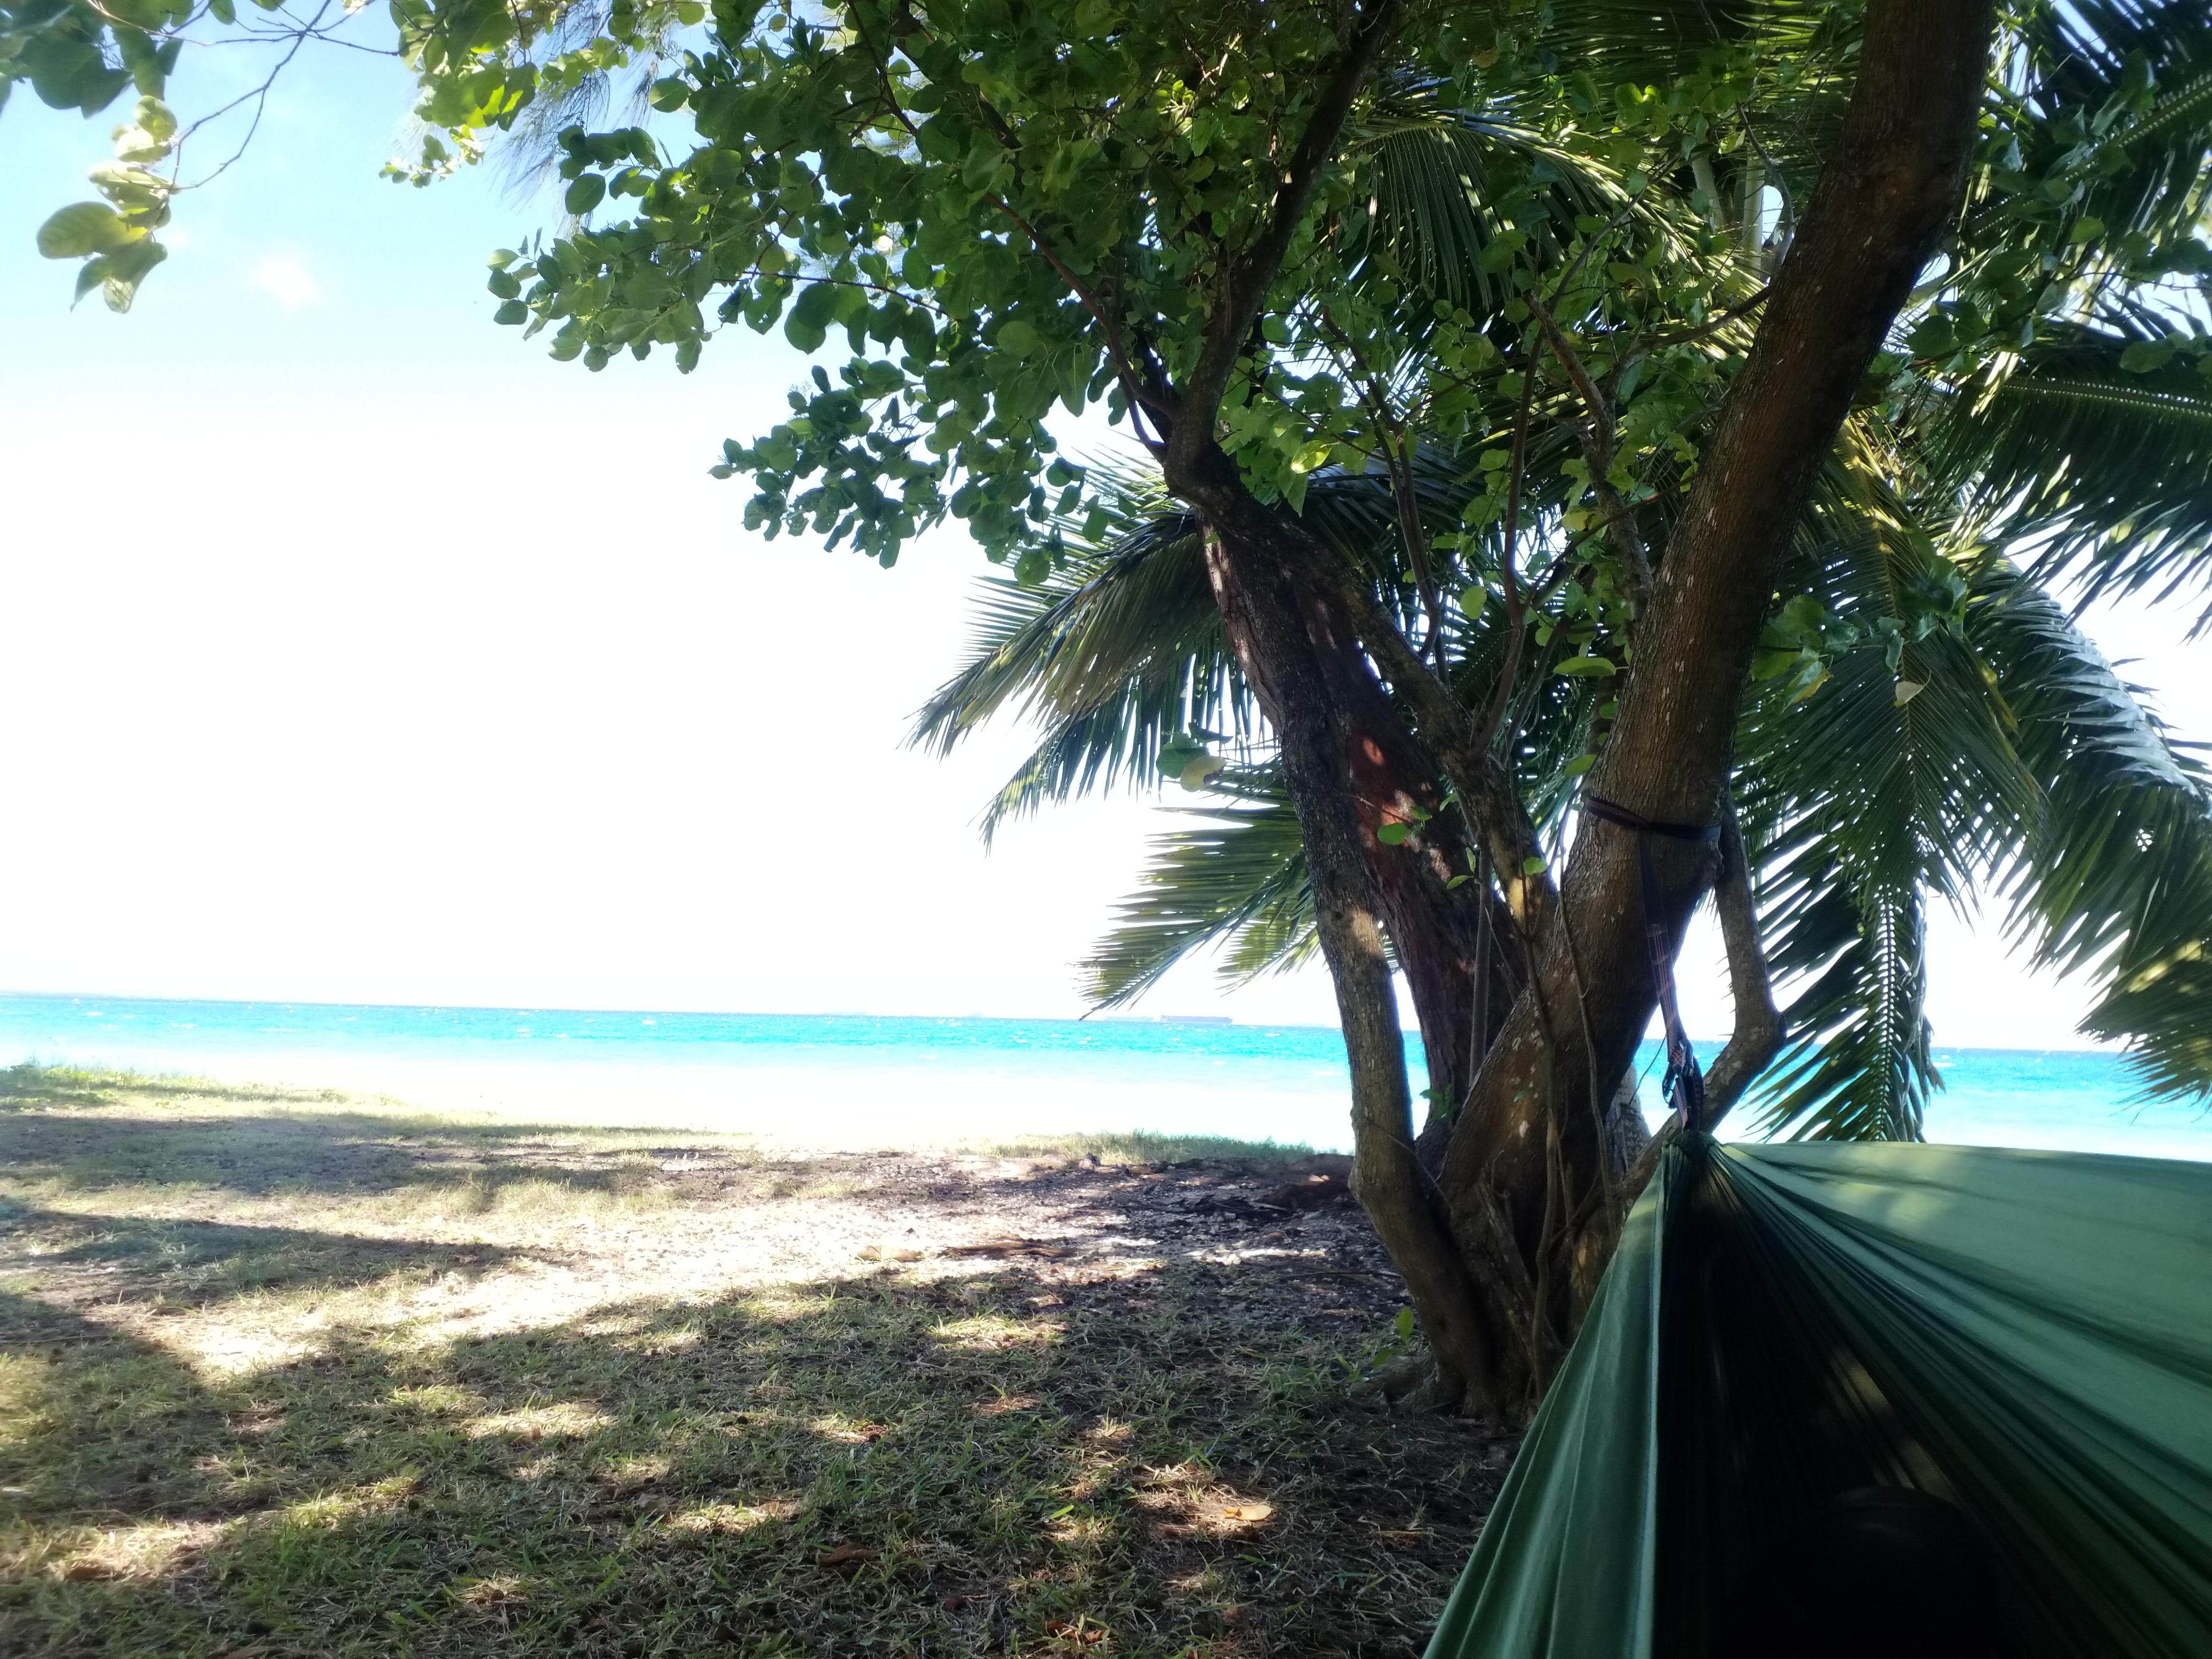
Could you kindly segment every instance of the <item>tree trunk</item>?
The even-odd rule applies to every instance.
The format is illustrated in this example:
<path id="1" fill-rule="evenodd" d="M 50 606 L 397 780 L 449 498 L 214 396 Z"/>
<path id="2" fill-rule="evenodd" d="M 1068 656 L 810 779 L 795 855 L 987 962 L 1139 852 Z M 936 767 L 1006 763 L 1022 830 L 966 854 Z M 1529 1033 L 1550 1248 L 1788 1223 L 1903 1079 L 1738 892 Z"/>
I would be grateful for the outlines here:
<path id="1" fill-rule="evenodd" d="M 1336 987 L 1352 1078 L 1358 1193 L 1407 1282 L 1439 1369 L 1438 1395 L 1502 1419 L 1532 1410 L 1595 1285 L 1620 1220 L 1616 1175 L 1636 1139 L 1615 1107 L 1616 1091 L 1655 1006 L 1634 835 L 1599 822 L 1579 836 L 1554 915 L 1533 920 L 1524 981 L 1486 1048 L 1473 997 L 1484 912 L 1445 887 L 1437 848 L 1380 848 L 1373 832 L 1386 817 L 1436 809 L 1437 767 L 1414 741 L 1374 673 L 1379 661 L 1417 711 L 1428 755 L 1464 734 L 1430 728 L 1437 693 L 1402 646 L 1305 578 L 1330 557 L 1291 515 L 1255 501 L 1207 429 L 1179 422 L 1164 455 L 1168 483 L 1209 525 L 1208 568 L 1230 635 L 1281 744 L 1283 773 L 1305 844 L 1322 945 Z M 1737 706 L 1775 573 L 1862 377 L 1960 199 L 1994 23 L 1989 0 L 1874 0 L 1845 120 L 1770 297 L 1749 361 L 1729 393 L 1657 575 L 1612 737 L 1589 782 L 1593 791 L 1657 821 L 1717 822 Z M 1468 1094 L 1433 1178 L 1417 1154 L 1385 931 L 1408 973 L 1436 1077 Z M 1662 919 L 1677 939 L 1714 869 L 1710 851 L 1662 840 L 1653 844 Z M 1470 799 L 1479 832 L 1492 848 L 1514 844 L 1492 808 Z M 1482 1056 L 1469 1081 L 1461 1047 Z"/>
<path id="2" fill-rule="evenodd" d="M 1771 295 L 1748 362 L 1728 396 L 1655 583 L 1612 735 L 1588 788 L 1655 821 L 1717 823 L 1738 702 L 1780 562 L 1856 390 L 1895 315 L 1960 204 L 1994 25 L 1988 0 L 1875 0 L 1845 120 Z M 1536 1353 L 1525 1404 L 1545 1381 L 1541 1355 L 1571 1330 L 1611 1243 L 1595 1109 L 1631 1060 L 1656 1005 L 1633 833 L 1586 819 L 1561 890 L 1561 926 L 1543 938 L 1533 981 L 1485 1063 L 1447 1155 L 1442 1179 L 1455 1233 L 1471 1256 L 1518 1252 L 1529 1265 Z M 1655 837 L 1662 919 L 1677 940 L 1713 870 L 1706 850 Z"/>
<path id="3" fill-rule="evenodd" d="M 1361 847 L 1377 909 L 1413 1007 L 1423 1043 L 1431 1096 L 1417 1143 L 1431 1173 L 1440 1165 L 1450 1125 L 1473 1084 L 1482 1054 L 1509 1015 L 1522 981 L 1510 916 L 1486 881 L 1450 882 L 1469 870 L 1465 826 L 1445 805 L 1437 771 L 1387 694 L 1348 627 L 1297 579 L 1300 556 L 1284 557 L 1287 544 L 1306 534 L 1289 516 L 1250 501 L 1237 520 L 1255 527 L 1265 556 L 1289 571 L 1289 602 L 1303 615 L 1329 617 L 1326 628 L 1306 628 L 1331 708 L 1359 826 Z M 1381 842 L 1376 831 L 1389 823 L 1419 824 L 1411 840 L 1395 847 Z"/>
<path id="4" fill-rule="evenodd" d="M 1159 454 L 1168 485 L 1206 522 L 1208 573 L 1228 635 L 1279 742 L 1283 779 L 1301 828 L 1321 944 L 1335 985 L 1352 1083 L 1358 1192 L 1404 1278 L 1434 1354 L 1441 1398 L 1503 1419 L 1530 1411 L 1576 1327 L 1616 1237 L 1623 1168 L 1638 1139 L 1617 1091 L 1656 1000 L 1644 925 L 1662 921 L 1677 939 L 1714 871 L 1710 851 L 1668 840 L 1653 845 L 1658 915 L 1648 918 L 1634 833 L 1588 822 L 1560 887 L 1522 869 L 1534 837 L 1469 711 L 1426 669 L 1388 615 L 1292 515 L 1255 499 L 1215 437 L 1218 406 L 1327 156 L 1396 15 L 1388 0 L 1363 14 L 1286 169 L 1268 234 L 1237 262 L 1215 303 L 1197 367 L 1167 403 Z M 1994 26 L 1992 0 L 1871 0 L 1853 93 L 1836 143 L 1771 289 L 1750 356 L 1728 395 L 1639 619 L 1618 718 L 1589 787 L 1651 820 L 1713 823 L 1721 810 L 1736 709 L 1776 571 L 1861 380 L 1960 198 Z M 1386 933 L 1408 975 L 1437 1082 L 1465 1097 L 1434 1171 L 1418 1152 Z M 1486 882 L 1448 888 L 1454 830 L 1437 811 L 1439 776 L 1450 777 L 1518 924 L 1510 950 L 1492 953 Z M 1436 816 L 1409 846 L 1384 849 L 1375 831 L 1417 809 Z M 1475 985 L 1517 989 L 1492 1041 Z"/>
<path id="5" fill-rule="evenodd" d="M 1336 990 L 1352 1083 L 1356 1190 L 1419 1308 L 1439 1373 L 1438 1395 L 1454 1404 L 1488 1404 L 1473 1391 L 1494 1370 L 1496 1346 L 1509 1340 L 1455 1243 L 1432 1179 L 1418 1158 L 1402 1041 L 1374 870 L 1372 823 L 1361 824 L 1362 796 L 1352 787 L 1356 760 L 1371 776 L 1395 745 L 1380 741 L 1381 727 L 1352 718 L 1363 696 L 1340 674 L 1350 637 L 1338 617 L 1298 589 L 1276 543 L 1286 523 L 1249 495 L 1227 456 L 1209 443 L 1171 469 L 1169 483 L 1206 517 L 1208 569 L 1227 632 L 1280 744 L 1283 776 L 1302 830 L 1321 945 Z M 1445 894 L 1439 885 L 1429 897 L 1428 934 L 1449 939 L 1450 927 L 1435 925 Z"/>

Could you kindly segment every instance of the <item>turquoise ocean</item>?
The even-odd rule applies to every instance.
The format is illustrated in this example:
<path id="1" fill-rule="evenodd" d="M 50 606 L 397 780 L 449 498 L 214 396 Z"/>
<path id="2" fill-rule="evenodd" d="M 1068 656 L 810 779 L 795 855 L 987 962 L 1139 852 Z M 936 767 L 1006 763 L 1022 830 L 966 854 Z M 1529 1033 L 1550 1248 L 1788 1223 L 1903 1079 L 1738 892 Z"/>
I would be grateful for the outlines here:
<path id="1" fill-rule="evenodd" d="M 30 1061 L 376 1092 L 432 1110 L 491 1109 L 567 1121 L 705 1126 L 816 1145 L 871 1146 L 1021 1134 L 1151 1130 L 1346 1146 L 1346 1072 L 1340 1038 L 1333 1028 L 1169 1019 L 1038 1019 L 501 1009 L 0 995 L 0 1066 Z M 2095 1051 L 1938 1050 L 1946 1085 L 1927 1116 L 1929 1139 L 2212 1160 L 2212 1116 L 2196 1104 L 2144 1103 L 2120 1058 Z M 1644 1082 L 1644 1103 L 1656 1114 L 1656 1076 Z M 1417 1044 L 1408 1042 L 1418 1089 L 1423 1081 Z"/>

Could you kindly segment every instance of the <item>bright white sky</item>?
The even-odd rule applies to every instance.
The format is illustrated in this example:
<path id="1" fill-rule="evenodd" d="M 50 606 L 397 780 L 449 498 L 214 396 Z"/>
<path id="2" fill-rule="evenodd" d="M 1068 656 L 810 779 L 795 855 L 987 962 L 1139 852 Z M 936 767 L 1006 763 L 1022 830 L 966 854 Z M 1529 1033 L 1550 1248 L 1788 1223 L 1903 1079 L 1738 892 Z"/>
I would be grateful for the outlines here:
<path id="1" fill-rule="evenodd" d="M 391 64 L 331 51 L 295 63 L 244 161 L 179 209 L 175 250 L 128 318 L 68 304 L 73 267 L 38 258 L 32 232 L 105 154 L 109 117 L 82 124 L 19 100 L 0 119 L 0 301 L 11 322 L 1 347 L 0 753 L 10 786 L 0 821 L 0 988 L 184 996 L 807 1012 L 1078 1013 L 1072 969 L 1164 821 L 1154 800 L 1093 801 L 1012 829 L 987 857 L 973 818 L 1023 747 L 1011 729 L 943 763 L 902 747 L 910 713 L 957 661 L 978 552 L 949 534 L 886 574 L 857 557 L 743 531 L 744 485 L 705 476 L 720 441 L 772 421 L 802 362 L 780 339 L 728 334 L 687 379 L 665 356 L 592 375 L 491 325 L 483 256 L 554 216 L 550 201 L 514 198 L 488 173 L 421 192 L 378 180 L 407 100 Z M 2083 994 L 2008 963 L 1993 930 L 1941 918 L 1934 939 L 1937 1036 L 1945 1044 L 2039 1048 L 2070 1043 Z M 2212 675 L 2179 644 L 2182 617 L 2101 617 L 2097 633 L 2188 732 L 2212 737 Z M 1326 979 L 1307 972 L 1224 997 L 1193 967 L 1139 1010 L 1333 1023 Z M 1684 981 L 1693 1029 L 1719 1036 L 1729 1024 L 1711 941 L 1694 941 Z"/>

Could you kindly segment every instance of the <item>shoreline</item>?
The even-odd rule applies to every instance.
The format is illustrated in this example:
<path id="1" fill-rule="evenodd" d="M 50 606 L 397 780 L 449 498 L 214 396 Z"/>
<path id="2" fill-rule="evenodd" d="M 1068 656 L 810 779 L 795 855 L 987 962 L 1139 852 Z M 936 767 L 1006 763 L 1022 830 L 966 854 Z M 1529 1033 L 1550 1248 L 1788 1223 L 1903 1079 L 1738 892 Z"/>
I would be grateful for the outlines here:
<path id="1" fill-rule="evenodd" d="M 986 1050 L 957 1055 L 797 1054 L 714 1055 L 578 1054 L 555 1058 L 430 1056 L 295 1048 L 164 1051 L 73 1044 L 64 1053 L 0 1054 L 0 1068 L 10 1063 L 131 1072 L 152 1079 L 347 1092 L 405 1103 L 408 1109 L 573 1126 L 741 1133 L 797 1150 L 924 1149 L 1021 1135 L 1193 1134 L 1348 1152 L 1351 1140 L 1343 1079 L 1307 1065 L 1073 1060 Z M 2073 1075 L 2079 1055 L 1968 1050 L 1964 1058 L 1943 1055 L 1951 1085 L 1930 1101 L 1927 1137 L 1933 1141 L 2201 1161 L 2212 1160 L 2212 1115 L 2190 1103 L 2136 1103 L 2125 1098 L 2126 1078 L 2107 1065 L 2084 1087 Z M 1746 1111 L 1727 1125 L 1727 1139 L 1757 1139 L 1755 1116 Z M 1996 1087 L 1980 1083 L 1976 1066 L 1994 1057 L 2005 1067 Z M 1648 1119 L 1661 1118 L 1648 1077 L 1643 1094 Z"/>

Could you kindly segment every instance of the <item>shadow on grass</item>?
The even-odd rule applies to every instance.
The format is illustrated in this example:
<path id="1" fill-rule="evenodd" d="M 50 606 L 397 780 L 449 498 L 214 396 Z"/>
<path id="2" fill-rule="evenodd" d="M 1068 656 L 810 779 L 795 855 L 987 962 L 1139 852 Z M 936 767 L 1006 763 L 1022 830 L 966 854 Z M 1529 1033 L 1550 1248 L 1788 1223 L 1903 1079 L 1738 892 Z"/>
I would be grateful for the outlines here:
<path id="1" fill-rule="evenodd" d="M 315 1356 L 232 1377 L 197 1376 L 149 1342 L 42 1303 L 5 1297 L 0 1318 L 21 1335 L 0 1362 L 0 1648 L 19 1656 L 226 1655 L 981 1655 L 1085 1652 L 1120 1656 L 1414 1655 L 1492 1492 L 1500 1449 L 1465 1424 L 1388 1419 L 1346 1404 L 1342 1340 L 1299 1323 L 1241 1318 L 1214 1274 L 1187 1267 L 1078 1283 L 1023 1267 L 966 1280 L 878 1275 L 694 1303 L 629 1302 L 548 1328 L 435 1343 L 340 1334 Z"/>
<path id="2" fill-rule="evenodd" d="M 540 1182 L 578 1194 L 618 1196 L 655 1187 L 672 1188 L 647 1136 L 610 1137 L 578 1128 L 518 1123 L 450 1125 L 408 1115 L 328 1107 L 305 1095 L 189 1092 L 87 1102 L 65 1084 L 42 1094 L 21 1089 L 0 1113 L 0 1166 L 15 1183 L 40 1183 L 56 1192 L 95 1192 L 120 1188 L 216 1190 L 253 1199 L 295 1195 L 380 1197 L 412 1190 L 463 1196 L 463 1208 L 489 1206 L 506 1188 Z M 690 1158 L 690 1171 L 735 1170 L 752 1161 L 742 1150 L 720 1149 Z M 268 1103 L 279 1109 L 267 1114 L 228 1111 L 194 1115 L 188 1108 L 203 1101 Z M 88 1104 L 129 1108 L 112 1115 L 85 1109 Z M 144 1109 L 173 1103 L 185 1110 L 153 1115 Z"/>
<path id="3" fill-rule="evenodd" d="M 418 1129 L 380 1115 L 324 1112 L 299 1116 L 230 1115 L 167 1121 L 73 1115 L 0 1117 L 0 1158 L 15 1179 L 49 1181 L 78 1192 L 125 1186 L 216 1188 L 254 1199 L 298 1194 L 370 1195 L 413 1188 L 472 1187 L 489 1192 L 522 1182 L 544 1182 L 580 1191 L 612 1194 L 629 1189 L 653 1170 L 640 1150 L 562 1147 L 558 1130 L 504 1128 L 501 1131 Z"/>
<path id="4" fill-rule="evenodd" d="M 251 1291 L 342 1290 L 410 1272 L 456 1272 L 471 1275 L 523 1257 L 526 1252 L 482 1243 L 448 1244 L 376 1238 L 293 1228 L 46 1210 L 0 1199 L 0 1273 L 36 1271 L 46 1299 L 33 1306 L 70 1306 L 129 1300 L 167 1311 L 199 1307 Z M 4 1317 L 0 1316 L 0 1343 L 15 1335 Z"/>
<path id="5" fill-rule="evenodd" d="M 459 1212 L 494 1208 L 516 1189 L 541 1185 L 569 1198 L 653 1199 L 769 1195 L 779 1172 L 835 1173 L 838 1155 L 779 1154 L 711 1135 L 678 1130 L 597 1131 L 583 1127 L 495 1121 L 457 1124 L 396 1109 L 362 1109 L 348 1096 L 23 1066 L 0 1073 L 0 1167 L 18 1189 L 52 1196 L 131 1188 L 232 1194 L 250 1199 L 301 1197 L 374 1200 L 411 1195 Z M 1190 1137 L 1133 1134 L 1049 1137 L 970 1150 L 977 1155 L 1044 1159 L 1139 1164 L 1205 1159 L 1280 1176 L 1317 1163 L 1310 1150 Z M 1002 1182 L 1004 1175 L 959 1168 L 951 1157 L 940 1161 L 932 1182 L 909 1188 L 936 1201 L 952 1201 Z M 268 1104 L 270 1112 L 192 1111 L 198 1103 Z"/>
<path id="6" fill-rule="evenodd" d="M 192 1077 L 26 1063 L 0 1068 L 0 1112 L 49 1106 L 93 1107 L 159 1105 L 183 1097 L 236 1103 L 328 1105 L 354 1097 L 337 1090 L 308 1090 L 284 1085 L 238 1084 Z"/>

